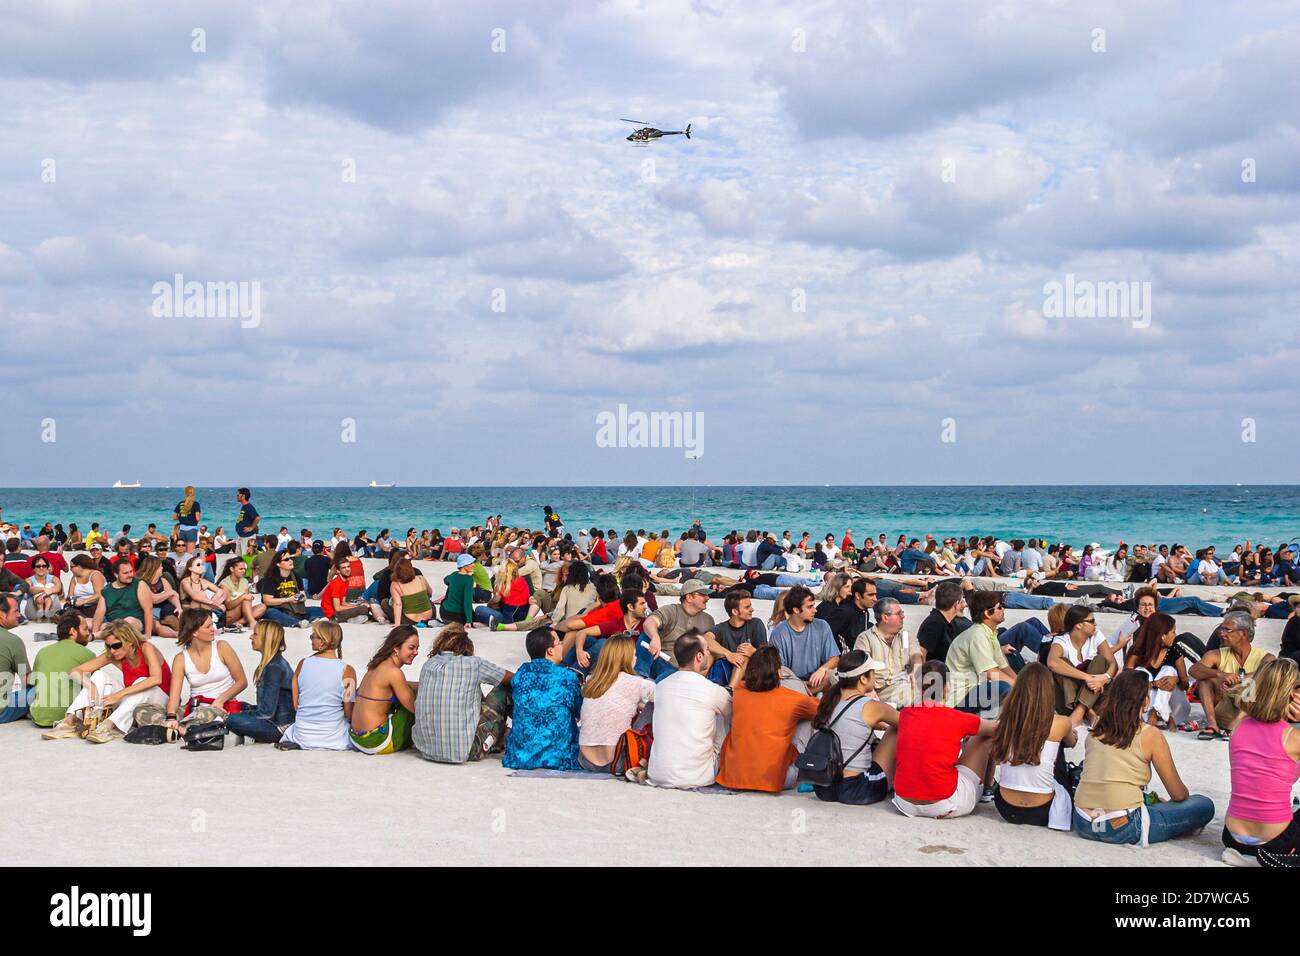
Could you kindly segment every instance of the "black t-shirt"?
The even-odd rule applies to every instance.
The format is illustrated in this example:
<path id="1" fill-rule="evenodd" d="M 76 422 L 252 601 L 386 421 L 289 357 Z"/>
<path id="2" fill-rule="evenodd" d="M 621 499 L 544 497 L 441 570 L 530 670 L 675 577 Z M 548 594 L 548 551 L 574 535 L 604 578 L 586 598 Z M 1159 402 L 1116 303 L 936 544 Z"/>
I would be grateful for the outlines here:
<path id="1" fill-rule="evenodd" d="M 949 649 L 956 636 L 966 628 L 958 623 L 965 620 L 959 617 L 949 622 L 937 608 L 932 610 L 918 629 L 917 640 L 927 653 L 927 660 L 945 660 Z M 968 620 L 964 626 L 969 626 Z"/>
<path id="2" fill-rule="evenodd" d="M 331 568 L 331 559 L 323 554 L 314 554 L 304 561 L 304 574 L 307 580 L 307 590 L 311 595 L 319 594 L 324 588 L 327 582 Z"/>
<path id="3" fill-rule="evenodd" d="M 768 635 L 766 627 L 761 620 L 754 618 L 745 623 L 741 628 L 733 628 L 728 620 L 724 620 L 711 629 L 717 642 L 733 653 L 743 643 L 748 643 L 756 648 L 768 642 Z"/>

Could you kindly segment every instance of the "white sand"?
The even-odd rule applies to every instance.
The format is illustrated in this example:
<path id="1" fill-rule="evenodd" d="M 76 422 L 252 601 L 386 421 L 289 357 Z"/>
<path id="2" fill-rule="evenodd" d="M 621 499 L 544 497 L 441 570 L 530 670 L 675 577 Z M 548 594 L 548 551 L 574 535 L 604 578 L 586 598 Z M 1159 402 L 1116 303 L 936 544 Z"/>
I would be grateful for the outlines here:
<path id="1" fill-rule="evenodd" d="M 1214 799 L 1217 818 L 1199 835 L 1144 849 L 1099 845 L 1065 833 L 1005 824 L 990 804 L 957 821 L 923 821 L 904 818 L 887 803 L 863 808 L 821 803 L 808 793 L 719 795 L 657 790 L 612 780 L 514 778 L 495 760 L 457 766 L 434 764 L 413 751 L 373 758 L 353 752 L 281 752 L 268 745 L 229 746 L 221 753 L 188 753 L 175 748 L 42 740 L 33 724 L 23 721 L 0 726 L 0 773 L 7 782 L 0 838 L 9 864 L 151 865 L 330 864 L 338 865 L 528 863 L 1011 865 L 1219 865 L 1220 831 L 1229 793 L 1227 743 L 1170 734 L 1174 757 L 1187 786 Z M 477 653 L 508 668 L 523 661 L 523 634 L 489 632 L 472 629 Z M 388 629 L 380 625 L 345 625 L 345 658 L 361 669 Z M 290 630 L 288 657 L 293 664 L 309 652 L 307 630 Z M 1259 621 L 1259 643 L 1275 652 L 1282 621 Z M 1217 619 L 1180 616 L 1179 627 L 1207 637 Z M 231 637 L 250 675 L 257 661 L 244 634 Z M 47 625 L 18 628 L 32 658 L 41 646 L 30 639 Z M 909 605 L 906 625 L 913 633 L 930 608 Z M 410 677 L 415 679 L 436 631 L 428 630 Z M 438 595 L 446 566 L 424 562 Z M 1008 624 L 1046 612 L 1009 611 Z M 177 652 L 173 641 L 154 642 L 169 659 Z M 755 611 L 766 618 L 771 603 L 759 600 Z M 716 619 L 723 616 L 720 600 L 709 607 Z M 1104 624 L 1122 615 L 1102 615 Z"/>

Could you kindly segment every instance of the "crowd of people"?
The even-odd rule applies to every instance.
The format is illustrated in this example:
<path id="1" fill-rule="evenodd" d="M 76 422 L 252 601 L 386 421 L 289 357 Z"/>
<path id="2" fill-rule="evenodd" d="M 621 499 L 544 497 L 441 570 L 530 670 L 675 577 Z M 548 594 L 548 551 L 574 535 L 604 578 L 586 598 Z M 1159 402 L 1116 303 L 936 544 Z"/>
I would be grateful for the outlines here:
<path id="1" fill-rule="evenodd" d="M 503 528 L 497 515 L 479 527 L 392 537 L 261 534 L 248 489 L 239 489 L 235 537 L 205 536 L 201 506 L 190 488 L 174 512 L 172 533 L 72 540 L 43 533 L 9 542 L 0 597 L 0 723 L 29 719 L 51 740 L 168 742 L 215 723 L 233 740 L 384 756 L 409 749 L 436 763 L 463 763 L 497 755 L 509 770 L 614 775 L 664 788 L 723 788 L 776 793 L 803 786 L 820 800 L 860 806 L 888 801 L 903 815 L 949 820 L 988 802 L 1006 823 L 1062 829 L 1099 842 L 1148 845 L 1204 828 L 1216 813 L 1210 798 L 1190 792 L 1179 775 L 1166 735 L 1187 730 L 1203 741 L 1226 740 L 1233 788 L 1222 835 L 1226 862 L 1280 866 L 1300 864 L 1300 815 L 1293 812 L 1291 790 L 1300 773 L 1300 595 L 1240 591 L 1223 607 L 1177 591 L 1181 583 L 1292 583 L 1287 546 L 1261 581 L 1258 549 L 1240 548 L 1222 562 L 1209 547 L 1189 560 L 1182 546 L 1122 547 L 1099 562 L 1096 549 L 986 538 L 927 540 L 817 542 L 754 532 L 712 543 L 698 521 L 684 532 L 570 533 L 550 507 L 539 530 Z M 474 629 L 523 632 L 527 661 L 511 672 L 475 654 Z M 345 661 L 343 622 L 382 621 L 389 632 L 361 672 Z M 56 628 L 32 662 L 11 630 L 24 619 Z M 1279 656 L 1253 644 L 1257 619 L 1287 617 Z M 285 628 L 311 628 L 311 655 L 292 665 L 285 656 Z M 1221 617 L 1209 641 L 1179 630 L 1174 614 Z M 244 633 L 259 663 L 250 678 L 227 637 Z M 454 563 L 437 587 L 416 563 L 432 558 Z M 914 636 L 905 627 L 904 603 L 932 608 Z M 1007 627 L 1008 607 L 1028 607 L 1048 613 Z M 367 576 L 361 557 L 387 558 L 379 572 Z M 153 639 L 175 640 L 177 651 L 168 661 Z M 767 622 L 754 614 L 759 599 L 774 601 Z M 1082 764 L 1065 759 L 1084 737 Z M 712 598 L 721 599 L 725 619 L 709 613 Z M 427 645 L 417 681 L 406 678 Z M 1153 768 L 1168 797 L 1149 788 Z"/>

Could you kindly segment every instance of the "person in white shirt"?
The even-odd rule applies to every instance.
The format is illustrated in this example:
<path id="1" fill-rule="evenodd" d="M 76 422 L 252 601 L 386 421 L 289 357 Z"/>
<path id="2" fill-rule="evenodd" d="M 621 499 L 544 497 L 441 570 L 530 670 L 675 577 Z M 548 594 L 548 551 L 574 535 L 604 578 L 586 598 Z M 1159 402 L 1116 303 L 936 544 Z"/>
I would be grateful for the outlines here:
<path id="1" fill-rule="evenodd" d="M 709 681 L 707 675 L 714 660 L 698 630 L 691 629 L 676 639 L 673 649 L 678 671 L 656 684 L 652 726 L 654 738 L 648 765 L 648 782 L 659 787 L 685 789 L 712 786 L 717 776 L 720 750 L 730 728 L 732 701 L 729 690 Z M 733 668 L 732 685 L 743 675 L 744 666 Z"/>

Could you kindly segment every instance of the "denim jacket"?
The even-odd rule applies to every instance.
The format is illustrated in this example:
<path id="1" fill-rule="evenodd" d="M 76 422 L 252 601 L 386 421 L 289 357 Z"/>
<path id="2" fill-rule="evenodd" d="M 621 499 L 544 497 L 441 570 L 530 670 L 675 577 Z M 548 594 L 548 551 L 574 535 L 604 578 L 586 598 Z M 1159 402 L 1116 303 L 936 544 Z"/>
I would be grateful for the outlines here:
<path id="1" fill-rule="evenodd" d="M 281 652 L 265 668 L 257 685 L 256 691 L 257 703 L 252 715 L 282 727 L 293 723 L 295 718 L 292 696 L 292 686 L 293 670 Z"/>

